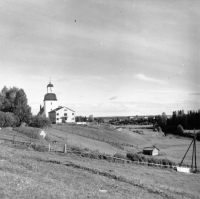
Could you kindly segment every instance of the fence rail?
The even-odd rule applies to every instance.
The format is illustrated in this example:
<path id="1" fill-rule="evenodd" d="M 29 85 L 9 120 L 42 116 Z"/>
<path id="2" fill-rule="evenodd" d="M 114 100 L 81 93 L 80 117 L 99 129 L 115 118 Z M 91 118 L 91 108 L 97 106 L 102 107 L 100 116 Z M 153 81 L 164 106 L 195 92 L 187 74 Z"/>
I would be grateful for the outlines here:
<path id="1" fill-rule="evenodd" d="M 138 148 L 138 146 L 136 146 L 123 142 L 116 141 L 113 139 L 105 138 L 101 138 L 95 135 L 92 136 L 86 133 L 70 130 L 65 130 L 61 128 L 50 127 L 53 129 L 59 130 L 62 131 L 69 133 L 78 135 L 79 136 L 85 137 L 91 139 L 99 141 L 106 143 L 108 143 L 114 146 L 123 150 L 124 150 L 124 147 L 122 146 L 127 146 L 136 148 L 137 150 Z"/>
<path id="2" fill-rule="evenodd" d="M 88 157 L 83 155 L 90 155 L 102 156 L 104 160 L 106 160 L 119 163 L 130 163 L 139 165 L 152 166 L 164 168 L 168 168 L 173 169 L 177 168 L 178 165 L 169 165 L 159 164 L 148 162 L 144 162 L 137 160 L 138 161 L 134 161 L 127 159 L 120 158 L 112 156 L 105 154 L 90 152 L 85 152 L 78 150 L 73 150 L 69 148 L 68 149 L 66 144 L 63 145 L 57 144 L 58 145 L 50 144 L 50 142 L 48 146 L 45 146 L 48 151 L 51 152 L 62 152 L 63 154 L 68 153 L 73 153 L 78 155 L 82 155 L 83 157 Z M 9 136 L 2 136 L 1 134 L 0 140 L 4 140 L 12 143 L 13 144 L 24 144 L 30 146 L 34 143 L 27 140 L 18 139 L 14 140 L 8 139 Z M 60 145 L 61 150 L 57 150 L 57 147 Z M 197 169 L 200 170 L 199 166 Z M 98 159 L 100 159 L 99 157 Z"/>
<path id="3" fill-rule="evenodd" d="M 97 153 L 83 152 L 78 150 L 78 151 L 70 149 L 71 148 L 66 148 L 65 151 L 67 153 L 74 153 L 78 155 L 94 155 L 101 156 L 105 157 L 102 159 L 106 159 L 106 160 L 115 162 L 120 163 L 118 162 L 125 163 L 130 163 L 140 165 L 153 166 L 157 167 L 168 168 L 174 169 L 178 166 L 176 165 L 166 165 L 153 163 L 147 162 L 142 162 L 138 160 L 139 161 L 134 161 L 127 159 L 120 158 L 112 156 L 107 155 L 105 154 Z"/>

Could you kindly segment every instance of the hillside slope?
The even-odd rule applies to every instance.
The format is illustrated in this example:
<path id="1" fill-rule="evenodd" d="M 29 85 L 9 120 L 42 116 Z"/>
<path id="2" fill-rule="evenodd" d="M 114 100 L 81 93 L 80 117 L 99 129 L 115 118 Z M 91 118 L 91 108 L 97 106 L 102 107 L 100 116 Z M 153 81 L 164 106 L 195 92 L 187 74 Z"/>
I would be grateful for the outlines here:
<path id="1" fill-rule="evenodd" d="M 188 175 L 182 174 L 172 170 L 157 169 L 152 167 L 140 166 L 129 164 L 110 163 L 102 160 L 94 160 L 87 158 L 82 158 L 73 154 L 69 154 L 62 156 L 52 153 L 45 153 L 28 150 L 20 150 L 6 144 L 0 144 L 0 198 L 70 198 L 120 198 L 147 199 L 180 198 L 195 199 L 199 198 L 200 191 L 199 188 L 198 183 L 200 179 L 198 174 Z"/>

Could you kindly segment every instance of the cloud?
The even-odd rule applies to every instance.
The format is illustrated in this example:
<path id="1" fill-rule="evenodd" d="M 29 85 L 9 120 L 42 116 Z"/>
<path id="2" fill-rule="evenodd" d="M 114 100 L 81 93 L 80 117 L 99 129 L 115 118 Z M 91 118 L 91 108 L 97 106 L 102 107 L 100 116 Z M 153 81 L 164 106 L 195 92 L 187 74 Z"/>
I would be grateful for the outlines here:
<path id="1" fill-rule="evenodd" d="M 142 74 L 137 74 L 135 77 L 140 80 L 150 82 L 162 84 L 166 83 L 165 82 L 161 80 L 155 78 L 147 77 L 146 75 Z"/>
<path id="2" fill-rule="evenodd" d="M 68 78 L 61 78 L 57 79 L 57 82 L 68 82 L 72 81 Z"/>
<path id="3" fill-rule="evenodd" d="M 190 95 L 200 95 L 200 93 L 190 93 Z"/>
<path id="4" fill-rule="evenodd" d="M 117 96 L 112 96 L 114 97 L 109 98 L 109 100 L 113 100 L 117 99 Z"/>

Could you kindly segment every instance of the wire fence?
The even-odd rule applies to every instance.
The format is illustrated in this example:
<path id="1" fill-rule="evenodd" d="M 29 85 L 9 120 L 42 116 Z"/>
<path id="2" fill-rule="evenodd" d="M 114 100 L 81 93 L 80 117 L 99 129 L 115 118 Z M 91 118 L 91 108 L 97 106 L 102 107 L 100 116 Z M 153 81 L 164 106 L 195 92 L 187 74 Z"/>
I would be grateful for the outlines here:
<path id="1" fill-rule="evenodd" d="M 141 165 L 150 166 L 165 168 L 169 168 L 173 169 L 177 168 L 177 165 L 161 164 L 149 162 L 139 161 L 140 160 L 134 161 L 133 161 L 129 159 L 120 158 L 105 154 L 90 152 L 85 152 L 78 150 L 73 150 L 69 148 L 66 148 L 66 144 L 64 147 L 63 145 L 63 153 L 74 153 L 83 157 L 91 157 L 93 159 L 101 159 L 106 160 L 110 162 L 119 163 L 125 163 Z M 52 151 L 52 147 L 50 151 L 51 152 L 57 152 L 53 150 Z"/>
<path id="2" fill-rule="evenodd" d="M 117 141 L 113 139 L 106 138 L 102 138 L 96 135 L 91 135 L 87 133 L 80 132 L 78 131 L 66 129 L 68 130 L 66 130 L 60 127 L 61 128 L 57 127 L 52 127 L 50 128 L 62 131 L 69 133 L 78 135 L 79 136 L 85 137 L 91 139 L 103 142 L 108 143 L 111 145 L 112 145 L 120 149 L 124 150 L 124 147 L 123 146 L 133 147 L 138 149 L 138 146 L 136 146 L 123 142 Z"/>
<path id="3" fill-rule="evenodd" d="M 35 143 L 43 145 L 46 145 L 47 148 L 48 144 L 44 144 L 46 143 L 41 140 L 32 138 L 31 138 L 21 135 L 9 134 L 11 135 L 0 134 L 0 140 L 3 140 L 5 142 L 10 142 L 14 144 L 24 144 L 29 145 Z"/>
<path id="4" fill-rule="evenodd" d="M 48 143 L 50 144 L 43 145 L 46 150 L 46 151 L 56 153 L 62 153 L 64 154 L 73 153 L 80 156 L 85 157 L 89 157 L 93 159 L 101 159 L 106 160 L 110 162 L 119 163 L 124 163 L 142 165 L 149 166 L 153 166 L 159 168 L 166 168 L 175 169 L 179 166 L 177 165 L 161 164 L 150 162 L 146 162 L 138 160 L 137 161 L 133 161 L 129 159 L 126 159 L 113 156 L 105 154 L 99 153 L 89 152 L 85 152 L 80 150 L 76 150 L 69 148 L 67 148 L 67 144 L 52 143 Z M 31 140 L 26 140 L 19 137 L 16 137 L 16 139 L 12 139 L 11 136 L 1 135 L 0 138 L 0 140 L 4 140 L 5 142 L 9 142 L 13 144 L 14 145 L 22 145 L 33 146 L 36 140 L 32 139 L 32 142 L 29 141 Z M 197 169 L 200 170 L 199 166 Z M 37 139 L 37 143 L 38 145 L 38 141 Z"/>

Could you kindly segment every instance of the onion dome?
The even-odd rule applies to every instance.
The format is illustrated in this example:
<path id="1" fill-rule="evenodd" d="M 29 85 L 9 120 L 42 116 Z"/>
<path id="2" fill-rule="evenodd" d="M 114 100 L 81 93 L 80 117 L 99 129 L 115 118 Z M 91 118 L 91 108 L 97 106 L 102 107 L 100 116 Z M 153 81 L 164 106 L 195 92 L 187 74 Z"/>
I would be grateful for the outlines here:
<path id="1" fill-rule="evenodd" d="M 45 101 L 57 101 L 57 99 L 56 94 L 52 93 L 47 93 L 46 95 L 45 93 L 44 100 Z"/>
<path id="2" fill-rule="evenodd" d="M 53 84 L 50 83 L 46 86 L 49 87 L 53 87 Z"/>

